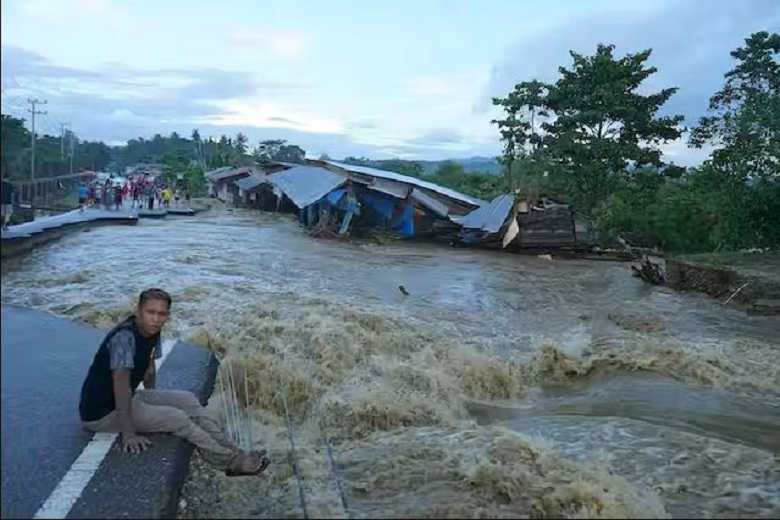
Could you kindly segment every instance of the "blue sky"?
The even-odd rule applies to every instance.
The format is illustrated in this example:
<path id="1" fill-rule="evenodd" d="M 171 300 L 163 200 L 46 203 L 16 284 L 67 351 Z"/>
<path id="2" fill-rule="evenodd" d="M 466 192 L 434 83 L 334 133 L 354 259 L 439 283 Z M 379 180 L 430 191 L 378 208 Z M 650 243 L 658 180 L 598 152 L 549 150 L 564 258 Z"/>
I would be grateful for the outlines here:
<path id="1" fill-rule="evenodd" d="M 429 159 L 500 154 L 497 129 L 488 122 L 497 116 L 490 97 L 505 95 L 515 83 L 536 78 L 554 82 L 560 65 L 569 65 L 568 49 L 592 54 L 598 42 L 615 43 L 617 55 L 654 48 L 650 63 L 660 69 L 646 88 L 681 87 L 664 111 L 686 115 L 686 124 L 693 124 L 706 108 L 709 96 L 722 84 L 722 75 L 733 66 L 728 52 L 757 30 L 780 30 L 780 2 L 775 0 L 715 1 L 650 1 L 634 5 L 618 1 L 468 2 L 455 0 L 375 2 L 340 1 L 220 2 L 77 0 L 2 1 L 2 66 L 3 112 L 22 115 L 29 95 L 49 100 L 40 126 L 44 132 L 58 133 L 59 122 L 68 121 L 79 137 L 119 144 L 131 138 L 175 131 L 188 136 L 194 127 L 206 136 L 244 132 L 252 141 L 280 137 L 300 145 L 311 155 L 390 157 Z M 682 140 L 663 147 L 667 158 L 682 164 L 696 164 L 707 152 L 689 150 Z"/>

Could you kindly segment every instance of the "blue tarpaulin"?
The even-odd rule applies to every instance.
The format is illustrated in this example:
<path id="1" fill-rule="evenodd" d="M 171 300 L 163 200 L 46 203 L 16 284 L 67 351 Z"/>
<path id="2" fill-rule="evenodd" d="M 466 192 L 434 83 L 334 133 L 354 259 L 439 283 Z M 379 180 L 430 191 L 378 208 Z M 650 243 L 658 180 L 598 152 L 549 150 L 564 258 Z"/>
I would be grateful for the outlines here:
<path id="1" fill-rule="evenodd" d="M 402 213 L 394 218 L 391 224 L 392 229 L 405 236 L 414 236 L 415 232 L 414 229 L 414 215 L 415 213 L 414 204 L 408 202 L 404 207 Z"/>
<path id="2" fill-rule="evenodd" d="M 327 195 L 325 199 L 328 203 L 336 207 L 343 196 L 347 191 L 343 189 L 339 189 L 332 192 Z"/>
<path id="3" fill-rule="evenodd" d="M 367 191 L 361 195 L 361 199 L 364 204 L 378 213 L 383 217 L 391 220 L 394 214 L 397 201 L 397 199 L 379 194 L 375 194 Z"/>

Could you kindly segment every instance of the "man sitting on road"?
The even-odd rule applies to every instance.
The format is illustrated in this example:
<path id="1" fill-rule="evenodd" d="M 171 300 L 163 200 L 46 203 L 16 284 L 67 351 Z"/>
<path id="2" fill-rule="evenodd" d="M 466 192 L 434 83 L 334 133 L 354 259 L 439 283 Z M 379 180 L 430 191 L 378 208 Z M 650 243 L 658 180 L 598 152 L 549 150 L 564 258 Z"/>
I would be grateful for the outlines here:
<path id="1" fill-rule="evenodd" d="M 172 300 L 168 293 L 160 289 L 147 289 L 141 293 L 134 315 L 129 317 L 110 331 L 99 347 L 82 387 L 79 409 L 83 427 L 94 432 L 121 433 L 121 447 L 125 452 L 138 453 L 150 445 L 149 439 L 138 434 L 158 432 L 174 434 L 196 445 L 205 460 L 224 469 L 227 476 L 254 475 L 262 473 L 270 463 L 264 451 L 242 451 L 226 438 L 219 423 L 212 418 L 192 392 L 155 389 L 156 369 L 154 360 L 162 356 L 160 334 L 163 326 L 168 319 Z M 136 390 L 143 380 L 144 388 Z"/>

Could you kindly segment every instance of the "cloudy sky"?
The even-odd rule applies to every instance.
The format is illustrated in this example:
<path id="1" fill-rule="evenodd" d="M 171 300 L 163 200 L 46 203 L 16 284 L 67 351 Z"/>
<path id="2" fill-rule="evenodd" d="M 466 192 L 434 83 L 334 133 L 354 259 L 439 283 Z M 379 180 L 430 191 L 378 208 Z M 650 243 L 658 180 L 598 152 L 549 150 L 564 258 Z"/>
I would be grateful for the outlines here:
<path id="1" fill-rule="evenodd" d="M 488 122 L 497 116 L 490 97 L 505 95 L 517 82 L 535 79 L 555 81 L 558 66 L 570 64 L 569 49 L 592 54 L 598 42 L 615 43 L 617 55 L 653 48 L 650 64 L 659 69 L 646 88 L 680 87 L 663 111 L 683 114 L 690 125 L 706 110 L 709 96 L 722 84 L 723 74 L 734 65 L 728 53 L 753 31 L 780 30 L 780 0 L 660 1 L 630 2 L 610 0 L 521 2 L 517 1 L 406 0 L 358 2 L 354 0 L 256 1 L 9 0 L 2 2 L 2 112 L 24 116 L 28 95 L 47 100 L 48 114 L 40 117 L 42 132 L 59 134 L 59 122 L 69 122 L 79 137 L 119 144 L 133 137 L 176 132 L 188 136 L 195 127 L 205 136 L 245 132 L 253 145 L 260 139 L 283 138 L 302 146 L 311 157 L 325 152 L 334 157 L 353 155 L 431 159 L 499 154 L 501 149 L 496 128 Z M 679 142 L 664 147 L 667 158 L 681 164 L 696 164 L 703 156 Z"/>

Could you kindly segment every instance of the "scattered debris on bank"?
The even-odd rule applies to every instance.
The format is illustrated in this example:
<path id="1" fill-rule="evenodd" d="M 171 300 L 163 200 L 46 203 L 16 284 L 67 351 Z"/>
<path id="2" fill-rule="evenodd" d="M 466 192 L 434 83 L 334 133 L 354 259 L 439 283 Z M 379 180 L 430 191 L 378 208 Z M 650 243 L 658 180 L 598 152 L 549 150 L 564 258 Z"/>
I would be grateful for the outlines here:
<path id="1" fill-rule="evenodd" d="M 644 256 L 639 267 L 632 265 L 631 268 L 633 275 L 640 278 L 646 282 L 656 285 L 663 285 L 666 281 L 666 276 L 664 270 L 659 264 L 653 262 L 646 256 Z"/>
<path id="2" fill-rule="evenodd" d="M 553 251 L 565 253 L 590 249 L 592 243 L 581 233 L 579 238 L 573 210 L 569 205 L 545 196 L 530 197 L 520 193 L 501 195 L 488 202 L 420 179 L 370 167 L 355 166 L 333 161 L 307 160 L 305 164 L 273 162 L 254 167 L 220 168 L 207 173 L 209 195 L 234 206 L 296 214 L 312 236 L 320 238 L 345 239 L 353 236 L 366 237 L 388 235 L 400 238 L 426 238 L 456 245 L 473 246 L 519 252 L 543 253 Z"/>

